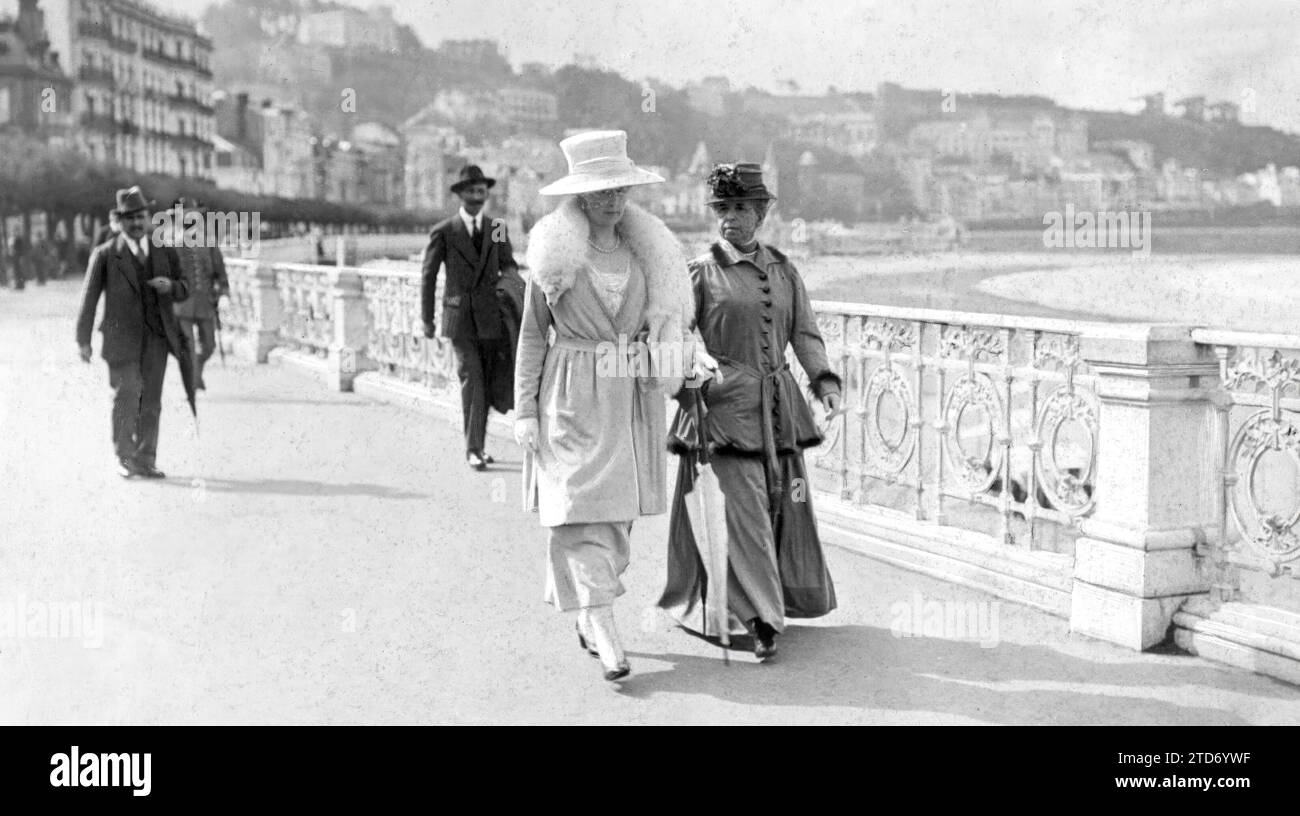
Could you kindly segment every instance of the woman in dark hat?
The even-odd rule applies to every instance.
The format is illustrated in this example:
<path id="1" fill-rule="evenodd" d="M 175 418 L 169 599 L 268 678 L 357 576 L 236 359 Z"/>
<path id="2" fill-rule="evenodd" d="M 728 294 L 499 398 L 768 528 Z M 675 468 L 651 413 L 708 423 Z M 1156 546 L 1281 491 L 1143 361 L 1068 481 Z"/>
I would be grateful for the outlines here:
<path id="1" fill-rule="evenodd" d="M 809 377 L 811 392 L 832 415 L 838 410 L 842 382 L 831 368 L 802 279 L 786 255 L 754 239 L 772 199 L 756 163 L 716 165 L 708 180 L 720 235 L 708 253 L 689 263 L 695 298 L 695 325 L 709 355 L 716 359 L 719 377 L 683 390 L 672 442 L 680 454 L 707 443 L 712 451 L 711 464 L 724 495 L 729 567 L 726 580 L 730 630 L 754 635 L 755 653 L 761 660 L 776 654 L 775 636 L 784 629 L 786 617 L 819 617 L 836 608 L 835 594 L 819 540 L 801 449 L 819 444 L 823 438 L 785 360 L 788 345 Z M 687 628 L 702 634 L 719 635 L 704 628 L 707 559 L 700 554 L 684 502 L 693 485 L 694 463 L 683 455 L 671 514 L 667 582 L 659 603 Z M 704 441 L 691 421 L 695 398 L 704 400 Z"/>

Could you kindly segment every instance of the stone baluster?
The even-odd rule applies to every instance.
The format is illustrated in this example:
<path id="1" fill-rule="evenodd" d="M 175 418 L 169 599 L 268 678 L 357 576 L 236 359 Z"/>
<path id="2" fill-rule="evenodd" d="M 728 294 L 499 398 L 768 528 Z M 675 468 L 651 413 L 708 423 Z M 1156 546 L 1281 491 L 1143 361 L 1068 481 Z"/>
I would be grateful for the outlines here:
<path id="1" fill-rule="evenodd" d="M 335 263 L 338 268 L 356 266 L 358 262 L 358 252 L 357 239 L 355 235 L 341 235 L 336 238 L 335 251 Z"/>
<path id="2" fill-rule="evenodd" d="M 267 363 L 270 351 L 280 344 L 280 331 L 283 319 L 283 310 L 274 267 L 269 263 L 258 263 L 252 268 L 253 322 L 250 328 L 253 356 L 257 363 Z"/>
<path id="3" fill-rule="evenodd" d="M 352 391 L 355 375 L 372 367 L 366 357 L 368 316 L 363 291 L 363 279 L 355 269 L 337 268 L 330 273 L 330 294 L 334 334 L 328 350 L 328 377 L 330 385 L 340 391 Z"/>
<path id="4" fill-rule="evenodd" d="M 1080 352 L 1098 378 L 1098 470 L 1095 483 L 1096 513 L 1083 521 L 1076 549 L 1070 620 L 1072 630 L 1136 649 L 1147 649 L 1165 639 L 1174 613 L 1186 599 L 1209 592 L 1209 578 L 1198 570 L 1197 545 L 1214 523 L 1213 470 L 1213 391 L 1217 384 L 1218 364 L 1207 350 L 1192 343 L 1188 327 L 1166 326 L 1116 326 L 1112 333 L 1084 335 Z"/>

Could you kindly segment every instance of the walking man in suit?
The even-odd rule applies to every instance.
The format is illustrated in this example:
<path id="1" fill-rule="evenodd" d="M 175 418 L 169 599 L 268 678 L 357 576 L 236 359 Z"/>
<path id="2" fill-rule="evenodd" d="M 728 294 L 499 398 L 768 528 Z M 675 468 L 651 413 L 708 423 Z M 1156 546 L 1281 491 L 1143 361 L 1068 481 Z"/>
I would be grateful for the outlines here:
<path id="1" fill-rule="evenodd" d="M 483 209 L 495 180 L 484 175 L 479 167 L 471 164 L 461 171 L 459 180 L 449 189 L 461 199 L 460 212 L 434 226 L 423 260 L 422 311 L 425 338 L 436 336 L 436 289 L 439 270 L 445 265 L 441 337 L 451 340 L 457 359 L 461 391 L 467 461 L 472 468 L 483 471 L 493 460 L 484 450 L 490 383 L 494 369 L 508 364 L 514 352 L 509 345 L 495 286 L 504 274 L 517 274 L 517 268 L 503 219 L 489 219 Z"/>
<path id="2" fill-rule="evenodd" d="M 189 365 L 188 345 L 184 342 L 172 306 L 190 295 L 174 251 L 154 241 L 150 234 L 149 203 L 138 186 L 116 191 L 117 212 L 121 229 L 114 239 L 94 248 L 86 270 L 75 334 L 82 360 L 88 364 L 92 356 L 91 327 L 102 294 L 105 308 L 99 329 L 103 336 L 101 355 L 109 367 L 109 382 L 113 391 L 112 436 L 120 477 L 165 478 L 155 466 L 159 431 L 162 389 L 169 352 L 179 359 L 182 366 Z"/>

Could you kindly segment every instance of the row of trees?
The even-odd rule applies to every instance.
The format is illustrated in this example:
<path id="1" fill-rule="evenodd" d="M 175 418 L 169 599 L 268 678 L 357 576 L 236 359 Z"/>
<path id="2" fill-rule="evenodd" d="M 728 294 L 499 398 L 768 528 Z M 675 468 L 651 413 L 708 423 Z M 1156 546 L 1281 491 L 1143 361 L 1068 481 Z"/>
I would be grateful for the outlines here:
<path id="1" fill-rule="evenodd" d="M 317 200 L 298 200 L 252 195 L 218 188 L 202 179 L 140 174 L 122 167 L 94 162 L 71 147 L 56 146 L 33 139 L 5 134 L 0 143 L 0 224 L 16 216 L 24 219 L 24 232 L 29 235 L 31 213 L 46 212 L 51 229 L 63 223 L 66 235 L 85 234 L 90 224 L 106 220 L 108 210 L 114 206 L 116 190 L 139 184 L 160 210 L 182 195 L 200 200 L 214 211 L 259 213 L 259 221 L 273 234 L 283 231 L 290 224 L 305 223 L 329 226 L 355 225 L 386 229 L 423 229 L 434 220 L 434 215 L 393 208 L 383 210 Z"/>

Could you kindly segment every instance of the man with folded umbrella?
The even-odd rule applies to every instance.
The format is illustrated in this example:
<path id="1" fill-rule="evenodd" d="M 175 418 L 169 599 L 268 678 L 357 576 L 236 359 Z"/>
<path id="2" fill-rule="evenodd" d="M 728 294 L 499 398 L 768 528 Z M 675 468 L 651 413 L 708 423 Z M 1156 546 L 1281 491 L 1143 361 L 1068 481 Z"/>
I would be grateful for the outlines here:
<path id="1" fill-rule="evenodd" d="M 183 197 L 173 202 L 173 209 L 182 213 L 182 223 L 173 225 L 176 231 L 175 248 L 179 257 L 181 269 L 190 290 L 190 296 L 182 302 L 175 303 L 174 311 L 182 329 L 194 348 L 194 382 L 196 390 L 206 390 L 203 374 L 205 366 L 216 350 L 216 333 L 220 298 L 229 292 L 229 284 L 222 254 L 217 244 L 218 235 L 207 235 L 204 219 L 207 209 L 202 203 L 190 198 Z M 186 232 L 184 215 L 193 212 L 199 217 L 196 241 L 193 230 Z"/>
<path id="2" fill-rule="evenodd" d="M 117 474 L 123 478 L 166 478 L 156 465 L 162 390 L 168 355 L 177 357 L 193 411 L 190 350 L 173 312 L 173 304 L 185 300 L 190 294 L 175 251 L 156 242 L 151 235 L 149 203 L 139 186 L 116 191 L 116 207 L 121 229 L 115 238 L 94 248 L 84 278 L 80 309 L 76 323 L 76 339 L 82 360 L 88 364 L 92 356 L 91 329 L 100 298 L 104 300 L 101 355 L 109 367 L 109 382 L 113 393 L 112 438 L 117 458 Z"/>
<path id="3" fill-rule="evenodd" d="M 836 608 L 835 592 L 818 537 L 802 450 L 820 444 L 822 436 L 785 360 L 789 346 L 809 378 L 811 394 L 832 414 L 838 411 L 842 383 L 831 367 L 802 278 L 786 255 L 754 238 L 774 198 L 764 185 L 760 165 L 743 162 L 717 165 L 707 180 L 720 235 L 708 252 L 690 263 L 697 329 L 707 352 L 717 363 L 718 378 L 688 384 L 670 442 L 680 454 L 698 453 L 699 445 L 709 445 L 711 470 L 724 497 L 727 561 L 726 592 L 730 629 L 753 635 L 755 656 L 764 660 L 776 654 L 775 636 L 785 629 L 786 617 L 821 617 Z M 682 455 L 670 522 L 667 581 L 659 603 L 690 631 L 717 636 L 705 626 L 710 568 L 702 531 L 694 530 L 687 504 L 694 485 L 691 455 Z M 702 422 L 693 422 L 695 399 L 703 399 Z"/>

